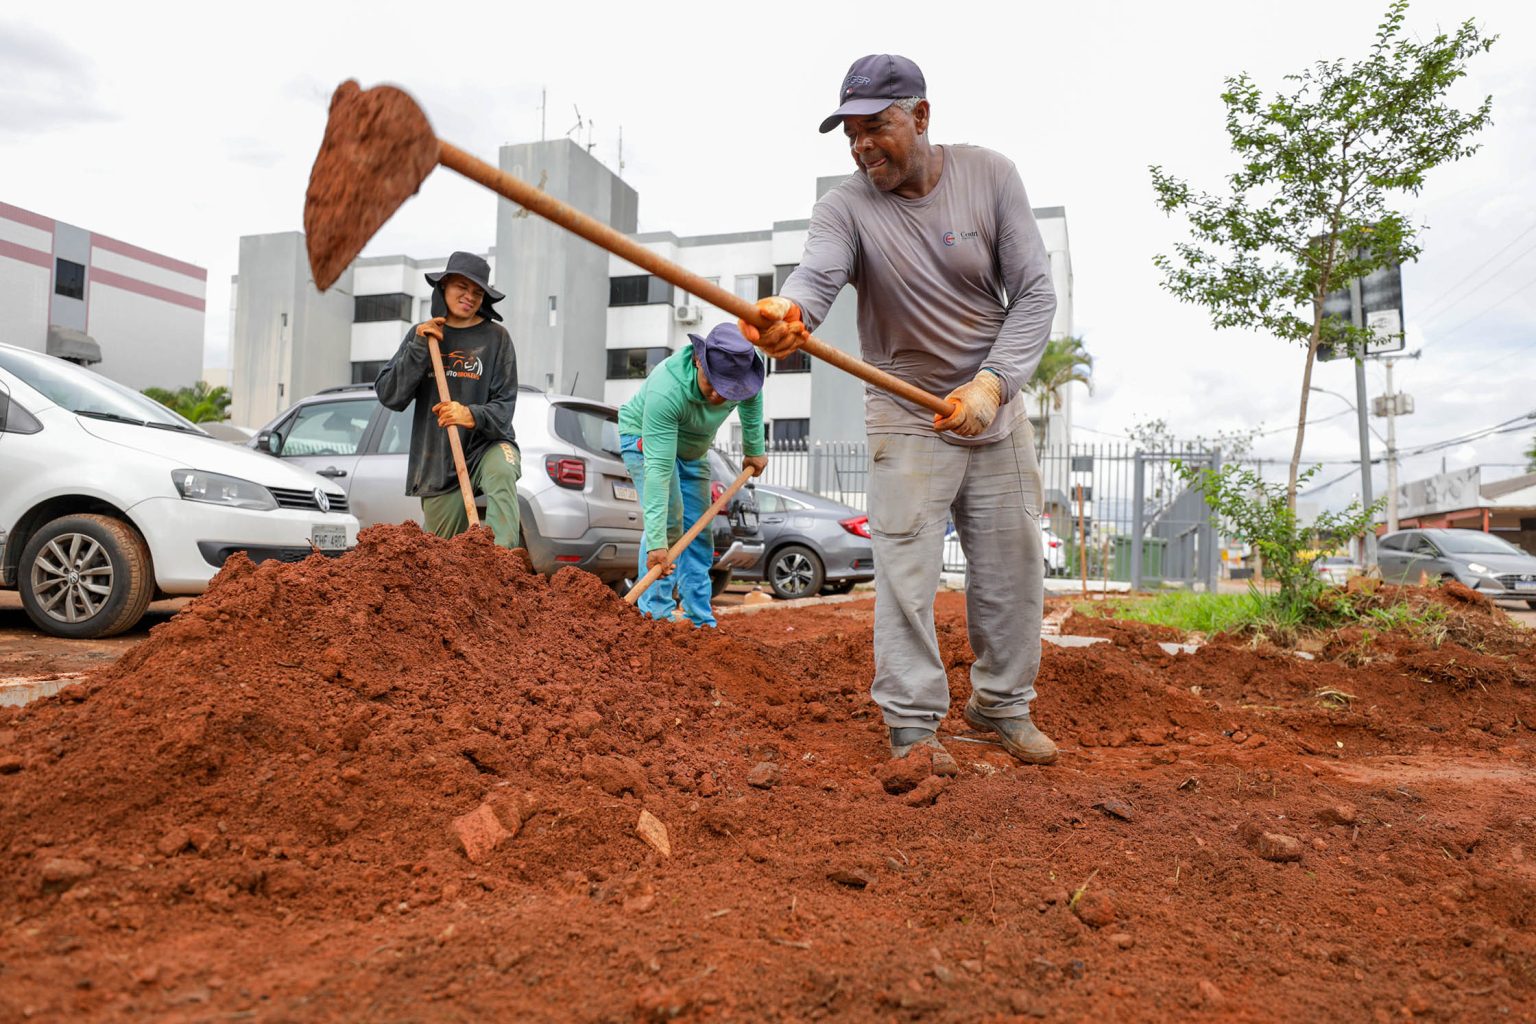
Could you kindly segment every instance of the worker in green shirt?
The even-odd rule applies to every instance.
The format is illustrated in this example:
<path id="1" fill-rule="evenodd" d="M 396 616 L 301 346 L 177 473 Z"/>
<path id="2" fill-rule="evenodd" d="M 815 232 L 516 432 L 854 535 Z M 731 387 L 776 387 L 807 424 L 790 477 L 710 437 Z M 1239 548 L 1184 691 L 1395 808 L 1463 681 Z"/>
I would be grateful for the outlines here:
<path id="1" fill-rule="evenodd" d="M 711 504 L 711 476 L 707 454 L 721 424 L 738 408 L 744 448 L 743 466 L 760 475 L 766 467 L 761 391 L 766 373 L 765 363 L 734 323 L 721 323 L 703 337 L 689 334 L 691 345 L 675 352 L 652 371 L 638 392 L 619 411 L 621 451 L 643 508 L 644 534 L 638 566 L 639 576 L 665 562 L 667 550 Z M 676 563 L 676 586 L 684 612 L 694 625 L 714 627 L 709 571 L 713 562 L 713 537 L 707 528 L 682 552 Z M 640 612 L 653 618 L 670 619 L 676 606 L 673 597 L 674 581 L 665 577 L 652 584 L 637 601 Z"/>

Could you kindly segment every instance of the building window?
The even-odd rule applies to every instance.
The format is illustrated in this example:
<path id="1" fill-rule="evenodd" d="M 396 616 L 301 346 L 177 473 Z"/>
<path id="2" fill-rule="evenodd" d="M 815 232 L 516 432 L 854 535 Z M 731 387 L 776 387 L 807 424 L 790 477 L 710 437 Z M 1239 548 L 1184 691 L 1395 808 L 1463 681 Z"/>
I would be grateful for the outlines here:
<path id="1" fill-rule="evenodd" d="M 607 379 L 613 380 L 634 379 L 644 379 L 653 368 L 665 360 L 671 354 L 667 347 L 646 347 L 648 348 L 608 349 L 608 360 Z"/>
<path id="2" fill-rule="evenodd" d="M 610 278 L 610 306 L 626 306 L 656 304 L 672 304 L 672 286 L 663 279 L 648 274 Z"/>
<path id="3" fill-rule="evenodd" d="M 774 294 L 782 294 L 783 285 L 793 271 L 797 268 L 798 264 L 789 264 L 787 265 L 776 265 L 774 277 Z"/>
<path id="4" fill-rule="evenodd" d="M 85 287 L 85 269 L 83 265 L 60 258 L 56 260 L 55 285 L 54 290 L 56 294 L 75 299 L 83 299 Z"/>
<path id="5" fill-rule="evenodd" d="M 352 370 L 351 384 L 373 384 L 387 361 L 383 360 L 354 362 L 351 364 Z"/>
<path id="6" fill-rule="evenodd" d="M 359 296 L 354 296 L 354 323 L 397 321 L 410 321 L 414 304 L 412 296 L 402 293 Z"/>
<path id="7" fill-rule="evenodd" d="M 771 438 L 774 443 L 795 442 L 803 443 L 808 437 L 809 431 L 809 419 L 804 418 L 796 419 L 774 419 L 771 424 Z"/>
<path id="8" fill-rule="evenodd" d="M 775 276 L 771 274 L 754 274 L 752 275 L 736 275 L 733 284 L 733 291 L 735 295 L 750 302 L 755 302 L 760 299 L 774 295 Z"/>
<path id="9" fill-rule="evenodd" d="M 807 352 L 797 350 L 786 358 L 772 360 L 771 373 L 806 373 L 811 372 L 811 357 Z"/>

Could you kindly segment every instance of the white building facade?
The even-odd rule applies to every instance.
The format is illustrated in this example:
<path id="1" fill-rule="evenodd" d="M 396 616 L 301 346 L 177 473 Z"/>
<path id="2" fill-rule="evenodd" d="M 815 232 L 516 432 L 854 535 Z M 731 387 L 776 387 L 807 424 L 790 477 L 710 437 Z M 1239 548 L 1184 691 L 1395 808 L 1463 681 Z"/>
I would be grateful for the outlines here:
<path id="1" fill-rule="evenodd" d="M 492 265 L 492 281 L 507 297 L 497 305 L 516 347 L 520 381 L 551 392 L 574 394 L 620 405 L 637 391 L 648 372 L 695 334 L 734 317 L 506 201 L 498 201 L 495 245 L 483 254 Z M 429 316 L 424 272 L 443 269 L 447 254 L 430 259 L 390 256 L 357 259 L 327 294 L 316 291 L 308 272 L 301 233 L 243 237 L 231 321 L 233 421 L 240 426 L 259 427 L 296 400 L 323 387 L 373 380 L 410 325 Z M 775 293 L 802 257 L 809 221 L 781 221 L 761 230 L 682 237 L 666 231 L 637 233 L 638 194 L 575 142 L 562 140 L 502 147 L 499 163 L 505 170 L 633 238 L 648 249 L 751 302 Z M 863 439 L 862 382 L 820 361 L 801 355 L 771 366 L 763 406 L 771 441 L 856 441 Z M 1059 301 L 1052 337 L 1072 334 L 1071 264 L 1064 209 L 1036 209 Z M 855 292 L 844 289 L 816 336 L 857 356 Z M 1065 444 L 1071 433 L 1070 393 L 1063 410 L 1050 415 L 1050 444 Z M 844 179 L 820 178 L 806 205 Z M 733 416 L 730 439 L 740 439 Z"/>
<path id="2" fill-rule="evenodd" d="M 6 325 L 1 342 L 70 359 L 137 390 L 153 386 L 172 389 L 195 384 L 202 378 L 207 271 L 202 267 L 0 201 L 0 309 L 5 310 Z"/>

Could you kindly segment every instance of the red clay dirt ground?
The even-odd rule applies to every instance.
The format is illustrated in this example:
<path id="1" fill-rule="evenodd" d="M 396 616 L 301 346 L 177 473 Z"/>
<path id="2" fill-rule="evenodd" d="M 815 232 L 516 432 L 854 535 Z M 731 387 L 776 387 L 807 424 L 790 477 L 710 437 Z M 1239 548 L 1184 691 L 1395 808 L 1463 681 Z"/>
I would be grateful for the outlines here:
<path id="1" fill-rule="evenodd" d="M 1453 601 L 1440 642 L 1354 629 L 1306 660 L 1274 648 L 1223 641 L 1171 657 L 1134 626 L 1120 623 L 1115 643 L 1045 651 L 1036 719 L 1063 744 L 1056 766 L 1020 767 L 994 746 L 945 737 L 964 769 L 958 779 L 876 777 L 885 762 L 882 728 L 869 700 L 871 601 L 726 617 L 717 636 L 641 620 L 592 578 L 570 570 L 547 582 L 476 534 L 445 543 L 409 527 L 373 527 L 343 559 L 226 567 L 209 592 L 83 685 L 0 717 L 0 1020 L 460 1020 L 822 1020 L 1029 1021 L 1530 1020 L 1536 1017 L 1536 661 L 1531 633 L 1506 625 L 1498 612 Z M 936 616 L 957 709 L 968 694 L 963 596 L 942 594 Z M 665 829 L 666 857 L 636 833 L 643 810 Z"/>

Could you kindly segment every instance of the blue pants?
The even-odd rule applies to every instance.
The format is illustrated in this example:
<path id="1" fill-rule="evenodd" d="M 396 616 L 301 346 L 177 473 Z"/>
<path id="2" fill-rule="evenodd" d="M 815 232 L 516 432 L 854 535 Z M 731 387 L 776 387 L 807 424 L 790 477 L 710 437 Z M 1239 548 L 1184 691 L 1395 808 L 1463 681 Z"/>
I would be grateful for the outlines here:
<path id="1" fill-rule="evenodd" d="M 714 559 L 713 531 L 707 526 L 682 553 L 675 564 L 673 575 L 656 580 L 639 598 L 637 606 L 644 615 L 659 619 L 670 619 L 677 604 L 674 595 L 674 587 L 686 615 L 696 626 L 716 627 L 716 621 L 712 611 L 710 570 Z M 711 504 L 711 475 L 707 456 L 692 460 L 676 459 L 667 516 L 668 547 L 674 544 Z M 644 502 L 645 473 L 640 437 L 624 433 L 620 438 L 623 461 L 634 483 L 639 501 Z M 648 572 L 646 543 L 641 542 L 638 560 L 637 580 Z"/>

